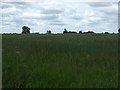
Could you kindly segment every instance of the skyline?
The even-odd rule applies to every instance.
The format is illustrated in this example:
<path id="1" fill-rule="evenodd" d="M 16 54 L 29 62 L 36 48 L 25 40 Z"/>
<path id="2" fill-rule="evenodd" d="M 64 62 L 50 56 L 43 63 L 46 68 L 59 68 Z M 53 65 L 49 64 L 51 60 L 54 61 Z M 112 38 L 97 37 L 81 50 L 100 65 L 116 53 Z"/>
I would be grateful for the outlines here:
<path id="1" fill-rule="evenodd" d="M 3 30 L 0 33 L 21 33 L 22 31 L 22 26 L 26 25 L 31 28 L 31 33 L 39 32 L 40 33 L 46 33 L 47 30 L 51 30 L 53 34 L 54 33 L 62 33 L 65 27 L 68 31 L 75 31 L 77 32 L 82 31 L 84 32 L 89 31 L 93 31 L 97 33 L 107 32 L 114 33 L 112 32 L 117 33 L 118 31 L 118 3 L 116 2 L 68 2 L 70 1 L 62 2 L 53 0 L 49 2 L 45 1 L 43 3 L 37 2 L 1 2 L 2 7 L 0 7 L 2 14 L 1 21 L 2 19 L 2 25 L 0 25 L 0 28 Z"/>

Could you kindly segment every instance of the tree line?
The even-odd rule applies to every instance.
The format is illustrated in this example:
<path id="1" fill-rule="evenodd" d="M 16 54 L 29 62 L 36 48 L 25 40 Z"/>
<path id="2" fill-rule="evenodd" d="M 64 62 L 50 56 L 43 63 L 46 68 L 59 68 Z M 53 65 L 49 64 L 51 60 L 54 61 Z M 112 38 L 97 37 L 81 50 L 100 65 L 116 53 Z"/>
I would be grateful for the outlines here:
<path id="1" fill-rule="evenodd" d="M 23 26 L 22 29 L 22 34 L 30 34 L 30 28 L 27 26 Z M 65 28 L 63 32 L 63 34 L 72 33 L 78 33 L 74 31 L 69 31 Z M 45 33 L 50 34 L 53 32 L 51 30 L 46 30 L 48 31 Z M 86 33 L 95 33 L 93 31 L 89 31 L 87 32 L 83 32 Z M 82 31 L 79 31 L 79 33 L 82 33 Z M 35 34 L 39 34 L 37 31 Z"/>
<path id="2" fill-rule="evenodd" d="M 20 33 L 25 34 L 30 34 L 30 28 L 27 26 L 23 26 L 22 28 L 22 32 Z M 63 34 L 76 33 L 78 32 L 72 31 L 68 31 L 65 27 L 63 33 Z M 79 31 L 79 34 L 84 33 L 82 34 L 89 33 L 95 33 L 92 31 L 85 32 Z M 51 30 L 47 30 L 46 33 L 47 34 L 52 34 L 52 31 Z M 118 30 L 118 33 L 120 33 L 120 27 Z M 39 32 L 34 33 L 37 34 L 39 34 Z M 108 34 L 108 32 L 105 32 L 105 34 Z"/>

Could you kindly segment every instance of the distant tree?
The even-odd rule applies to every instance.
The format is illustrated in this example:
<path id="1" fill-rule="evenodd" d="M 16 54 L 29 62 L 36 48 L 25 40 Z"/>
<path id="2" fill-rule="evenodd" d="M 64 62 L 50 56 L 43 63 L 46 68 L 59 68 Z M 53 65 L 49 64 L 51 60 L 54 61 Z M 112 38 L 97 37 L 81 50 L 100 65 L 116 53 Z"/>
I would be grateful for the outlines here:
<path id="1" fill-rule="evenodd" d="M 49 34 L 51 34 L 51 30 L 49 30 Z"/>
<path id="2" fill-rule="evenodd" d="M 68 33 L 67 29 L 65 28 L 63 32 L 63 34 Z"/>
<path id="3" fill-rule="evenodd" d="M 79 34 L 83 32 L 81 31 L 79 31 Z"/>
<path id="4" fill-rule="evenodd" d="M 105 32 L 105 34 L 110 34 L 107 32 Z"/>
<path id="5" fill-rule="evenodd" d="M 78 32 L 72 31 L 67 32 L 70 33 L 76 33 Z"/>
<path id="6" fill-rule="evenodd" d="M 14 33 L 12 34 L 16 34 L 18 33 Z"/>
<path id="7" fill-rule="evenodd" d="M 22 29 L 22 34 L 29 34 L 30 32 L 30 28 L 26 26 L 23 26 Z"/>
<path id="8" fill-rule="evenodd" d="M 89 32 L 84 32 L 84 34 L 91 33 L 95 33 L 92 31 L 87 31 Z"/>
<path id="9" fill-rule="evenodd" d="M 93 31 L 89 31 L 86 33 L 95 33 Z"/>
<path id="10" fill-rule="evenodd" d="M 48 29 L 46 33 L 48 34 Z"/>
<path id="11" fill-rule="evenodd" d="M 47 34 L 51 34 L 51 30 L 47 30 Z"/>
<path id="12" fill-rule="evenodd" d="M 120 27 L 118 30 L 118 33 L 120 33 Z"/>
<path id="13" fill-rule="evenodd" d="M 39 32 L 35 32 L 35 34 L 39 34 Z"/>

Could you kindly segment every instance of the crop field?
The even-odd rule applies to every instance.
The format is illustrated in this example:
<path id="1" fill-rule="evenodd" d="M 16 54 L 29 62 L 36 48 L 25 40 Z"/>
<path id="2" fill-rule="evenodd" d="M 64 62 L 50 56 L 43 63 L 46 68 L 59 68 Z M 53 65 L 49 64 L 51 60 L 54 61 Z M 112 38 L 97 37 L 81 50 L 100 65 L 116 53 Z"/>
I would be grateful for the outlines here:
<path id="1" fill-rule="evenodd" d="M 2 45 L 3 43 L 2 50 L 2 84 L 3 88 L 117 88 L 118 86 L 118 35 L 116 34 L 9 34 L 7 35 L 2 35 Z"/>

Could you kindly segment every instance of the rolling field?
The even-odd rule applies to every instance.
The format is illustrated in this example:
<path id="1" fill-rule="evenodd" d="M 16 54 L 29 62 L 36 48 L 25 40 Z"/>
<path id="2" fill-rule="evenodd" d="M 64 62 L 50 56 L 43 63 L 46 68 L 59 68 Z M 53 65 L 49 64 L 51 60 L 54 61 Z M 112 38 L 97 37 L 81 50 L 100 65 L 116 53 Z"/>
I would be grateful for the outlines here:
<path id="1" fill-rule="evenodd" d="M 40 34 L 20 35 L 15 34 L 13 35 L 2 35 L 2 40 L 3 45 L 2 50 L 2 58 L 3 56 L 2 63 L 2 82 L 3 88 L 14 88 L 12 87 L 19 88 L 117 88 L 118 86 L 118 35 L 116 34 L 69 34 L 45 35 Z"/>

